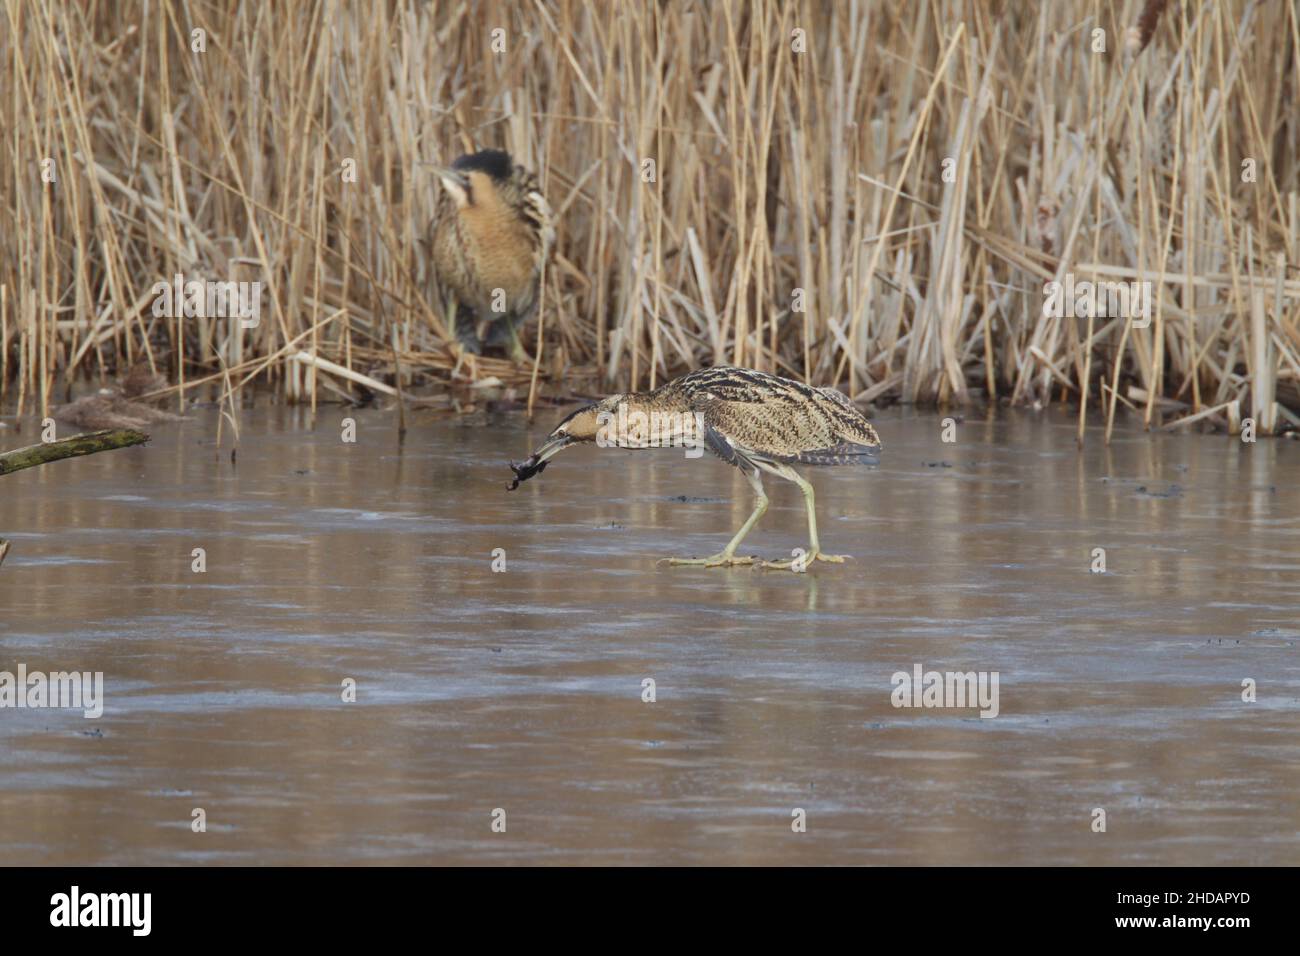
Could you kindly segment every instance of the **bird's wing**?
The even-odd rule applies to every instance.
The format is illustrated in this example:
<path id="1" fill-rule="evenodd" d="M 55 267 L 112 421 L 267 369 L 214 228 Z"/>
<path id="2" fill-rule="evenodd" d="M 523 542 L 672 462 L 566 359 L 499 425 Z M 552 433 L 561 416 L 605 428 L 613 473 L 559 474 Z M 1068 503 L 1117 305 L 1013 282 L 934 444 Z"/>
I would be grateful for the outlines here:
<path id="1" fill-rule="evenodd" d="M 823 387 L 816 390 L 830 400 L 832 404 L 822 409 L 832 421 L 832 429 L 840 441 L 836 444 L 802 453 L 799 457 L 800 461 L 817 464 L 873 464 L 878 461 L 882 445 L 879 437 L 874 428 L 853 402 L 839 390 L 832 387 Z"/>
<path id="2" fill-rule="evenodd" d="M 701 423 L 706 447 L 725 462 L 740 467 L 744 470 L 752 470 L 753 466 L 749 459 L 749 453 L 763 458 L 763 453 L 748 442 L 740 424 L 746 417 L 741 407 L 747 403 L 728 400 L 706 391 L 695 391 L 686 398 L 691 411 L 698 415 Z"/>
<path id="3" fill-rule="evenodd" d="M 879 459 L 880 443 L 872 427 L 848 399 L 836 392 L 830 402 L 802 400 L 797 396 L 766 395 L 760 400 L 734 393 L 724 397 L 711 387 L 695 391 L 690 398 L 691 408 L 702 415 L 707 447 L 725 461 L 739 465 L 735 457 L 767 459 L 786 463 L 837 464 L 873 463 Z M 818 389 L 829 398 L 832 389 Z"/>
<path id="4" fill-rule="evenodd" d="M 817 391 L 837 404 L 856 415 L 860 415 L 859 411 L 849 398 L 837 389 L 832 387 L 823 387 L 815 390 Z"/>

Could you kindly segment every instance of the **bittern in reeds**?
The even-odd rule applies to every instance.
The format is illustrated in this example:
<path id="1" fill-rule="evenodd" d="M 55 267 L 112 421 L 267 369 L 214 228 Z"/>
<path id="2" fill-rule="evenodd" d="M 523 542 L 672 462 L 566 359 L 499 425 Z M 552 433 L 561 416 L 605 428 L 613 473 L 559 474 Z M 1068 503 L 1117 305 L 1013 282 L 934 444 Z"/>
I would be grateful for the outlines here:
<path id="1" fill-rule="evenodd" d="M 517 477 L 511 488 L 543 470 L 551 457 L 570 444 L 589 442 L 621 447 L 653 447 L 698 441 L 723 460 L 741 469 L 755 491 L 754 511 L 722 551 L 707 558 L 668 558 L 669 563 L 714 567 L 755 563 L 763 567 L 801 570 L 815 561 L 842 562 L 846 556 L 822 554 L 818 538 L 813 487 L 791 467 L 796 464 L 823 465 L 875 464 L 882 446 L 874 427 L 846 396 L 832 388 L 819 388 L 752 369 L 718 366 L 687 374 L 649 392 L 616 395 L 572 412 L 553 430 L 540 448 L 521 465 L 511 465 Z M 810 542 L 805 555 L 788 561 L 770 562 L 735 554 L 738 547 L 766 510 L 768 503 L 759 472 L 766 472 L 796 483 L 804 494 Z"/>
<path id="2" fill-rule="evenodd" d="M 533 315 L 537 306 L 541 271 L 555 240 L 551 211 L 532 174 L 501 150 L 484 150 L 457 158 L 451 165 L 434 167 L 444 187 L 432 229 L 431 250 L 436 279 L 444 297 L 445 316 L 453 334 L 472 352 L 508 341 L 513 358 L 524 357 L 517 332 Z"/>

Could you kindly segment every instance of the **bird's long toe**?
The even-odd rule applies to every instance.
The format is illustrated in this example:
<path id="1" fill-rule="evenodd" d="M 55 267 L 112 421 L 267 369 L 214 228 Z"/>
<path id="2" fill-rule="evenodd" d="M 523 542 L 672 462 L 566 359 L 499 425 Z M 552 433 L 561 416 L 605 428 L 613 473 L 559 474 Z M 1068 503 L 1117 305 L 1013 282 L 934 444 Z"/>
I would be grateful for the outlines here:
<path id="1" fill-rule="evenodd" d="M 709 568 L 720 567 L 754 565 L 757 560 L 752 556 L 738 556 L 722 552 L 712 556 L 703 558 L 684 558 L 672 557 L 661 559 L 660 564 L 666 563 L 672 566 L 697 566 Z"/>
<path id="2" fill-rule="evenodd" d="M 823 553 L 818 550 L 800 557 L 776 561 L 763 561 L 758 563 L 760 568 L 772 570 L 789 570 L 797 572 L 806 571 L 815 561 L 823 561 L 833 563 L 842 563 L 852 557 L 848 555 L 832 555 Z"/>

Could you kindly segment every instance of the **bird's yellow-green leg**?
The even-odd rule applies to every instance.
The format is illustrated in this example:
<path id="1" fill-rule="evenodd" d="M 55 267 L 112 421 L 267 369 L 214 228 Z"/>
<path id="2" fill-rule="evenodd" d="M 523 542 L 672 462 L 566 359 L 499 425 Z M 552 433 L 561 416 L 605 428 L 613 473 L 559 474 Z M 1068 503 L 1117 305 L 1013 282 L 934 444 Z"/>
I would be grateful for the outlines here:
<path id="1" fill-rule="evenodd" d="M 750 471 L 745 474 L 755 491 L 756 498 L 753 512 L 721 553 L 705 558 L 667 558 L 661 560 L 671 565 L 692 565 L 708 567 L 717 567 L 735 565 L 750 565 L 755 563 L 755 559 L 749 556 L 735 557 L 735 550 L 768 508 L 768 499 L 763 489 L 761 479 L 757 471 Z"/>
<path id="2" fill-rule="evenodd" d="M 517 327 L 511 319 L 505 319 L 509 324 L 509 350 L 511 358 L 516 362 L 523 363 L 530 363 L 534 360 L 525 350 L 520 341 Z"/>
<path id="3" fill-rule="evenodd" d="M 775 472 L 799 485 L 804 495 L 807 512 L 810 541 L 809 548 L 803 556 L 781 561 L 763 561 L 760 566 L 769 569 L 792 570 L 806 570 L 814 561 L 824 561 L 834 563 L 842 563 L 852 556 L 844 555 L 829 555 L 821 552 L 816 523 L 814 491 L 812 485 L 787 465 L 781 465 Z"/>
<path id="4" fill-rule="evenodd" d="M 450 339 L 451 348 L 465 354 L 477 355 L 481 353 L 481 344 L 473 331 L 472 315 L 452 293 L 447 295 L 444 313 Z"/>
<path id="5" fill-rule="evenodd" d="M 458 302 L 454 296 L 448 294 L 443 296 L 443 313 L 448 332 L 450 342 L 454 344 L 459 342 L 456 329 Z"/>

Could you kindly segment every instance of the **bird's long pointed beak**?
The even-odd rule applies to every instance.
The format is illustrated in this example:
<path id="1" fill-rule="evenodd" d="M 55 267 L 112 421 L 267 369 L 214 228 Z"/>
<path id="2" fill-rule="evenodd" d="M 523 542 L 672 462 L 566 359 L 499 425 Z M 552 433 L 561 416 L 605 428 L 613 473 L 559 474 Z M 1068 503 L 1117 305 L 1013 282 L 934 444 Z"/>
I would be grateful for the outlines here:
<path id="1" fill-rule="evenodd" d="M 438 163 L 421 161 L 421 164 L 430 169 L 434 175 L 445 183 L 452 183 L 463 189 L 465 184 L 464 179 L 461 173 L 450 166 L 443 165 Z"/>
<path id="2" fill-rule="evenodd" d="M 538 448 L 533 457 L 539 464 L 547 461 L 575 440 L 565 434 L 557 436 L 551 436 Z"/>

